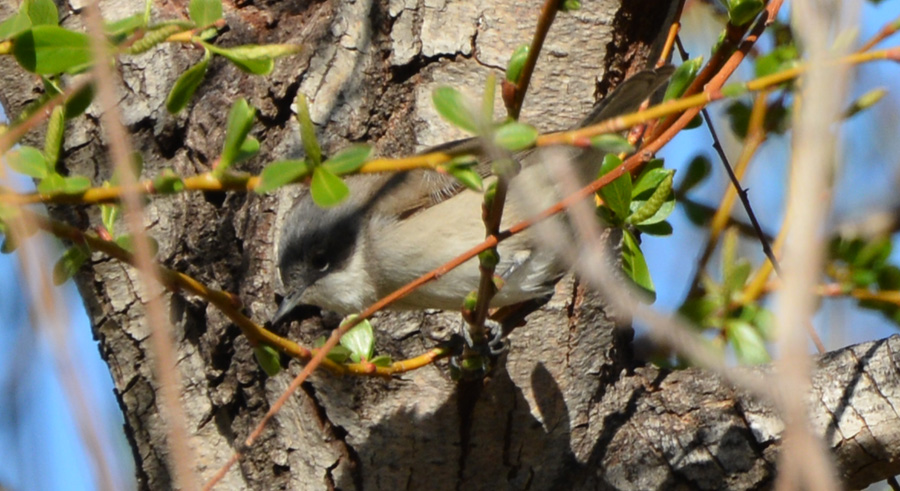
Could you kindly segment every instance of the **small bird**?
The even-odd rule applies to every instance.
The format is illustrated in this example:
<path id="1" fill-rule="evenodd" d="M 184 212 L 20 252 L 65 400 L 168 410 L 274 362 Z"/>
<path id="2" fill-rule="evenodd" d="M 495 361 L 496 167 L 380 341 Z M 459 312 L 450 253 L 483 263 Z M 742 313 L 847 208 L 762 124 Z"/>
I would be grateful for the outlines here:
<path id="1" fill-rule="evenodd" d="M 483 194 L 465 188 L 452 178 L 432 171 L 418 170 L 384 175 L 359 175 L 346 178 L 351 196 L 339 206 L 319 208 L 307 193 L 299 199 L 285 217 L 277 243 L 278 270 L 286 295 L 271 323 L 276 324 L 298 304 L 314 305 L 345 315 L 359 312 L 376 301 L 420 276 L 449 261 L 484 240 L 485 230 L 482 218 Z M 567 270 L 565 262 L 551 251 L 538 246 L 534 232 L 528 230 L 499 243 L 500 262 L 496 270 L 506 281 L 491 303 L 493 307 L 512 305 L 551 294 L 554 285 Z M 477 288 L 480 275 L 477 259 L 472 259 L 436 280 L 424 285 L 393 304 L 392 309 L 427 309 L 460 310 L 467 294 Z M 668 80 L 674 68 L 665 66 L 635 74 L 599 103 L 577 127 L 585 126 L 634 110 Z M 560 199 L 557 193 L 545 193 L 541 196 L 522 196 L 511 192 L 504 211 L 501 229 L 533 215 Z M 548 180 L 542 162 L 551 154 L 536 149 L 515 156 L 523 168 L 511 182 L 511 189 L 530 180 Z M 581 175 L 588 180 L 596 178 L 602 158 L 599 152 L 566 147 L 563 155 L 576 161 Z M 467 139 L 442 145 L 427 151 L 446 151 L 465 146 L 476 148 L 481 146 L 477 139 Z M 480 162 L 479 169 L 490 169 L 488 162 Z"/>

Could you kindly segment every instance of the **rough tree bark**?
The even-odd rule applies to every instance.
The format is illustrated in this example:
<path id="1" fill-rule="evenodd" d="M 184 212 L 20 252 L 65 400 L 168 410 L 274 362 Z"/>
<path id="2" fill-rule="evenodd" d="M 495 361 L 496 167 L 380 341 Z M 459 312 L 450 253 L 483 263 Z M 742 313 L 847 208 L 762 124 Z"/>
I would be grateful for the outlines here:
<path id="1" fill-rule="evenodd" d="M 566 279 L 551 302 L 510 336 L 510 349 L 486 383 L 459 385 L 449 380 L 444 363 L 386 381 L 316 374 L 286 406 L 262 438 L 220 485 L 222 489 L 397 489 L 401 488 L 466 489 L 757 489 L 771 486 L 782 423 L 772 408 L 701 370 L 670 372 L 635 364 L 630 351 L 631 332 L 606 315 L 603 300 Z M 220 36 L 221 44 L 288 42 L 304 44 L 303 54 L 278 62 L 272 77 L 250 77 L 218 58 L 190 108 L 179 116 L 167 115 L 162 103 L 174 79 L 202 53 L 169 44 L 121 63 L 120 107 L 150 176 L 168 167 L 187 176 L 208 170 L 222 143 L 228 106 L 243 95 L 261 112 L 253 133 L 262 143 L 263 153 L 242 168 L 257 173 L 267 161 L 302 153 L 289 106 L 299 90 L 307 94 L 327 152 L 353 141 L 373 142 L 381 155 L 396 156 L 459 136 L 438 119 L 430 103 L 430 91 L 440 83 L 479 91 L 488 72 L 501 70 L 514 47 L 530 39 L 540 2 L 536 0 L 455 1 L 439 0 L 323 0 L 227 4 L 228 31 Z M 196 298 L 169 293 L 168 302 L 196 470 L 206 479 L 227 460 L 300 368 L 295 361 L 280 375 L 268 379 L 259 369 L 247 342 L 222 314 Z M 145 223 L 160 245 L 159 260 L 216 288 L 239 293 L 250 316 L 261 323 L 275 311 L 273 225 L 289 197 L 234 193 L 187 193 L 151 199 Z M 667 24 L 668 2 L 586 1 L 583 10 L 557 18 L 522 116 L 544 130 L 562 128 L 577 120 L 615 83 L 648 63 Z M 853 488 L 900 472 L 900 419 L 896 410 L 900 385 L 900 339 L 890 338 L 821 357 L 810 402 L 813 421 L 834 452 L 841 476 Z M 163 489 L 173 486 L 150 356 L 143 301 L 134 269 L 97 255 L 77 277 L 103 358 L 109 363 L 143 489 Z M 378 317 L 379 349 L 397 358 L 421 353 L 455 328 L 457 317 L 427 311 Z M 111 174 L 95 110 L 70 126 L 64 150 L 66 170 L 100 181 Z M 37 95 L 32 79 L 2 60 L 3 103 L 13 115 Z M 283 334 L 307 344 L 326 332 L 312 309 Z M 53 213 L 81 226 L 99 222 L 96 208 L 53 208 Z M 137 0 L 116 0 L 103 3 L 105 15 L 117 18 L 142 8 Z M 159 2 L 154 7 L 159 18 L 184 16 L 187 2 Z M 66 26 L 80 26 L 82 3 L 72 0 L 60 7 Z M 2 4 L 0 17 L 8 16 L 10 7 Z"/>

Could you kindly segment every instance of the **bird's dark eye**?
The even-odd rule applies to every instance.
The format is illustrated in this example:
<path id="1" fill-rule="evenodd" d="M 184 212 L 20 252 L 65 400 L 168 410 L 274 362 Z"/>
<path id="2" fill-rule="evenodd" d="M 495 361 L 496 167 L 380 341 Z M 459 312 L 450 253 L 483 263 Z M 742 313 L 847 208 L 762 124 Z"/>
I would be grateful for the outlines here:
<path id="1" fill-rule="evenodd" d="M 309 263 L 311 267 L 321 272 L 325 272 L 330 266 L 329 262 L 324 251 L 317 251 L 310 256 Z"/>

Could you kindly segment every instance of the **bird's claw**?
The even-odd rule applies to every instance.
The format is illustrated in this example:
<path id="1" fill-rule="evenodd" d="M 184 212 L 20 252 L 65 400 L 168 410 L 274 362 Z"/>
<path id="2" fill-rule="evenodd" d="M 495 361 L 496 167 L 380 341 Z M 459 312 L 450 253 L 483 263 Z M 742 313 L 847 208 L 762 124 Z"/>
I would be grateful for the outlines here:
<path id="1" fill-rule="evenodd" d="M 483 378 L 490 370 L 495 359 L 507 349 L 503 339 L 503 331 L 501 323 L 491 320 L 485 320 L 485 327 L 487 336 L 480 340 L 474 340 L 471 335 L 468 324 L 463 322 L 461 328 L 461 336 L 463 340 L 462 349 L 450 359 L 450 365 L 454 378 L 461 378 L 470 379 Z"/>

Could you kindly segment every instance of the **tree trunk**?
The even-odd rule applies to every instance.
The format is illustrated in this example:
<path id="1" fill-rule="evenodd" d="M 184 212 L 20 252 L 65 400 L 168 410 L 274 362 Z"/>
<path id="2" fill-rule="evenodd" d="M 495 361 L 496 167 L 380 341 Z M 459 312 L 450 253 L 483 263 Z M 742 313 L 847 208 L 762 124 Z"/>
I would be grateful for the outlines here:
<path id="1" fill-rule="evenodd" d="M 221 489 L 388 489 L 411 488 L 444 489 L 753 489 L 770 487 L 783 424 L 772 408 L 701 370 L 670 372 L 635 364 L 630 350 L 631 330 L 607 315 L 602 299 L 568 279 L 560 283 L 552 301 L 509 337 L 509 349 L 486 381 L 453 383 L 443 362 L 388 380 L 336 377 L 319 370 L 284 407 L 264 434 L 220 484 Z M 207 172 L 222 147 L 228 106 L 241 95 L 260 111 L 253 133 L 262 143 L 262 154 L 239 168 L 257 174 L 268 161 L 303 154 L 290 107 L 299 90 L 308 96 L 326 154 L 357 140 L 371 142 L 383 156 L 398 156 L 461 136 L 439 119 L 429 100 L 433 88 L 448 84 L 478 94 L 489 72 L 499 73 L 517 45 L 529 42 L 541 7 L 539 1 L 325 0 L 312 2 L 242 2 L 225 9 L 229 28 L 216 42 L 223 45 L 286 42 L 303 44 L 303 54 L 277 62 L 272 77 L 249 76 L 217 57 L 188 110 L 174 117 L 164 110 L 165 95 L 177 76 L 203 55 L 200 51 L 167 44 L 121 62 L 120 108 L 150 177 L 169 167 L 184 176 Z M 295 361 L 279 376 L 265 377 L 248 342 L 224 315 L 195 297 L 166 294 L 196 470 L 206 480 L 227 461 L 302 367 Z M 158 260 L 213 287 L 238 293 L 249 316 L 262 324 L 277 308 L 273 251 L 274 227 L 300 185 L 278 195 L 188 192 L 150 199 L 145 223 L 160 245 Z M 670 22 L 668 2 L 601 1 L 556 18 L 521 116 L 543 131 L 566 127 L 585 115 L 593 103 L 626 75 L 653 63 Z M 813 421 L 834 452 L 839 471 L 850 487 L 857 487 L 900 471 L 899 417 L 895 409 L 899 388 L 900 339 L 892 338 L 823 356 L 814 380 Z M 96 254 L 77 277 L 103 357 L 109 363 L 143 489 L 166 489 L 173 483 L 137 272 L 130 267 Z M 458 315 L 417 312 L 377 316 L 378 350 L 399 359 L 422 353 L 456 328 Z M 111 174 L 96 110 L 69 126 L 63 160 L 68 171 L 100 182 Z M 23 88 L 1 96 L 13 115 L 34 95 L 32 79 L 2 60 L 4 86 Z M 308 346 L 327 332 L 314 310 L 281 333 Z M 83 227 L 100 222 L 96 207 L 53 208 L 53 213 Z M 141 1 L 104 2 L 107 19 L 143 9 Z M 161 19 L 186 15 L 184 4 L 160 3 L 153 14 Z M 61 8 L 67 27 L 79 26 L 81 15 L 74 0 Z"/>

